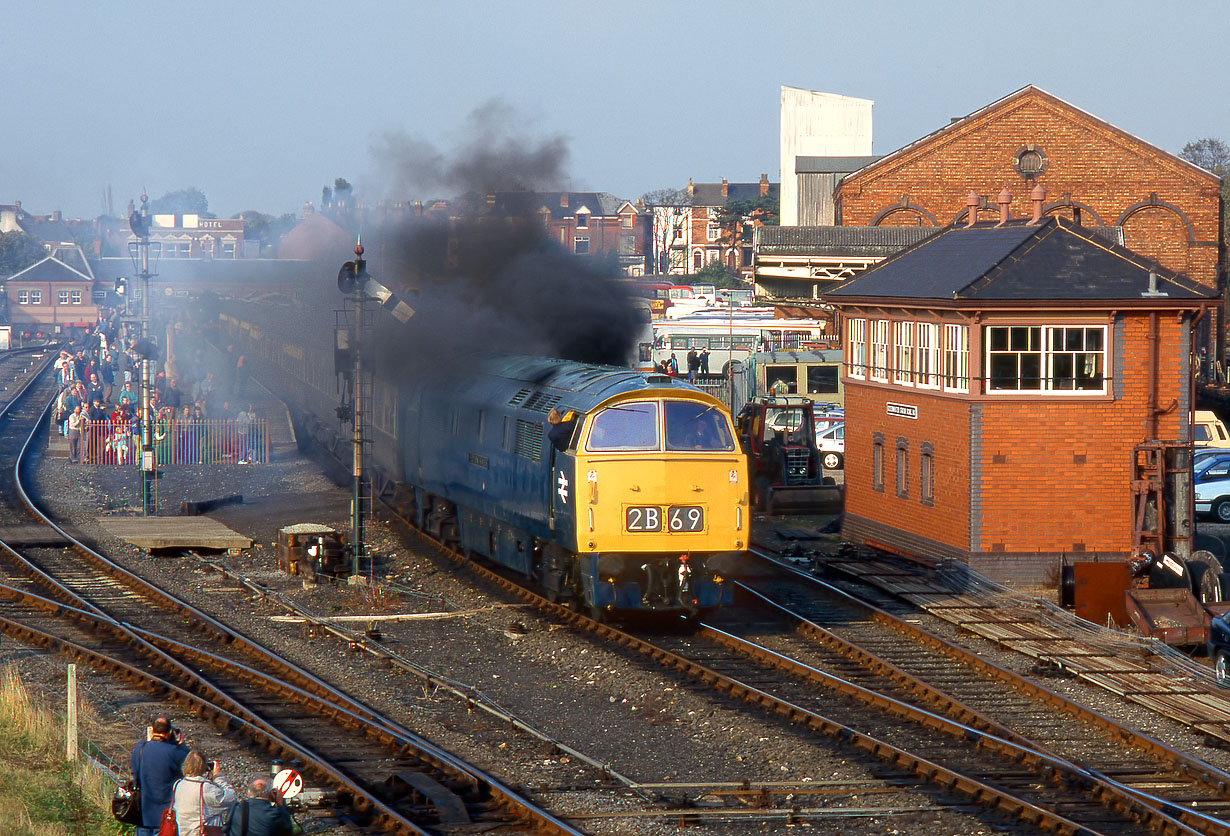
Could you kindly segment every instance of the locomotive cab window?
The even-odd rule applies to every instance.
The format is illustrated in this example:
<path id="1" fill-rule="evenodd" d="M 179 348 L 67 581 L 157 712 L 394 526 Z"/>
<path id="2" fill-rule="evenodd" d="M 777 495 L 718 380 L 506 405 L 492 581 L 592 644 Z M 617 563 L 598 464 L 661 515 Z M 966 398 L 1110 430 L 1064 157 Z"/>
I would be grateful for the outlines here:
<path id="1" fill-rule="evenodd" d="M 730 451 L 734 449 L 728 423 L 723 413 L 715 407 L 691 401 L 665 401 L 666 432 L 666 450 Z"/>
<path id="2" fill-rule="evenodd" d="M 591 451 L 642 450 L 655 450 L 659 448 L 658 433 L 658 404 L 654 402 L 632 402 L 609 407 L 596 414 L 590 424 L 587 447 Z"/>

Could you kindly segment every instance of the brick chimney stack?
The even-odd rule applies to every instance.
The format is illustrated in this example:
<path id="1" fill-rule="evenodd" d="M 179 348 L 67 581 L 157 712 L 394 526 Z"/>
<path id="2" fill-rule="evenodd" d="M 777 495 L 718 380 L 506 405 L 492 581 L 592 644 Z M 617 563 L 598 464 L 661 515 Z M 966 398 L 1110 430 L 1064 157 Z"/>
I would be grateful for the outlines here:
<path id="1" fill-rule="evenodd" d="M 567 192 L 561 192 L 560 197 L 560 208 L 569 208 L 569 196 Z"/>
<path id="2" fill-rule="evenodd" d="M 726 178 L 723 178 L 721 182 L 721 194 L 724 198 L 728 196 L 728 182 Z"/>
<path id="3" fill-rule="evenodd" d="M 761 197 L 767 197 L 769 193 L 769 181 L 766 173 L 762 173 L 760 179 L 759 188 L 759 193 Z"/>
<path id="4" fill-rule="evenodd" d="M 687 193 L 689 197 L 694 197 L 694 185 L 692 179 L 693 178 L 689 178 L 687 188 Z"/>

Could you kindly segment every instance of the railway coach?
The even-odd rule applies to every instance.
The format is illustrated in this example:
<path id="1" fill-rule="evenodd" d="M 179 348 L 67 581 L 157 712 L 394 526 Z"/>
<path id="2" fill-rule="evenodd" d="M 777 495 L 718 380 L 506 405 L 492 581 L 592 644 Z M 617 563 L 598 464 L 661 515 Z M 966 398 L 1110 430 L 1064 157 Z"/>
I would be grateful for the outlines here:
<path id="1" fill-rule="evenodd" d="M 553 599 L 573 601 L 595 615 L 644 611 L 693 614 L 731 603 L 730 577 L 738 570 L 749 538 L 747 467 L 725 407 L 714 398 L 673 378 L 547 358 L 501 358 L 491 360 L 480 375 L 461 384 L 435 383 L 402 387 L 400 434 L 404 479 L 412 486 L 419 525 L 445 543 L 503 564 L 539 583 Z"/>

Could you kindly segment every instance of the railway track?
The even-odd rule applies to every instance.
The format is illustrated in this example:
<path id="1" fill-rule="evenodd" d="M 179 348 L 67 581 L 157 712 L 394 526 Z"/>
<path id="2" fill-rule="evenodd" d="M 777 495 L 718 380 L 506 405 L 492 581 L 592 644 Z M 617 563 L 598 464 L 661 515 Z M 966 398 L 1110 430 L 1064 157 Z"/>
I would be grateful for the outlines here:
<path id="1" fill-rule="evenodd" d="M 643 654 L 722 693 L 742 699 L 913 773 L 946 793 L 955 793 L 1053 833 L 1230 833 L 1216 815 L 1226 810 L 1230 775 L 1151 740 L 1026 681 L 1010 686 L 1006 669 L 993 675 L 974 662 L 962 688 L 953 673 L 955 661 L 938 649 L 928 662 L 894 664 L 877 656 L 876 648 L 907 656 L 922 656 L 920 648 L 937 639 L 915 629 L 918 644 L 902 642 L 900 633 L 862 640 L 873 648 L 848 640 L 840 654 L 815 637 L 824 632 L 818 625 L 799 627 L 806 619 L 765 599 L 759 606 L 760 632 L 773 636 L 783 652 L 704 624 L 694 633 L 636 636 L 545 600 L 512 578 L 455 554 L 452 559 L 561 619 Z M 844 595 L 845 615 L 835 607 L 827 622 L 872 620 L 853 598 Z M 739 632 L 751 634 L 757 625 L 741 618 Z M 826 609 L 813 595 L 813 607 Z"/>
<path id="2" fill-rule="evenodd" d="M 164 698 L 186 706 L 230 734 L 241 736 L 276 757 L 301 760 L 308 775 L 337 789 L 340 801 L 352 803 L 357 817 L 382 830 L 401 833 L 430 833 L 440 826 L 477 825 L 509 833 L 524 832 L 574 834 L 579 832 L 479 769 L 456 758 L 171 595 L 112 562 L 39 514 L 21 486 L 21 473 L 32 438 L 43 424 L 54 384 L 46 373 L 34 379 L 0 414 L 0 457 L 17 464 L 0 475 L 0 629 L 25 643 L 49 647 L 103 669 Z"/>

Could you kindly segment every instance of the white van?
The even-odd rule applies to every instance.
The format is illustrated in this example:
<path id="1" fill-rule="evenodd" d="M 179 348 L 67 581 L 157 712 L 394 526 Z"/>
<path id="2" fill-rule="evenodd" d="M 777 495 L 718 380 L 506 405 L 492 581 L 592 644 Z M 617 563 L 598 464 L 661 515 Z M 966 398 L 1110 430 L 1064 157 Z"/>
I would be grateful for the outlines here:
<path id="1" fill-rule="evenodd" d="M 1230 448 L 1230 433 L 1220 419 L 1218 419 L 1214 412 L 1207 410 L 1194 410 L 1192 421 L 1192 443 L 1197 447 Z"/>

